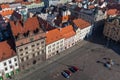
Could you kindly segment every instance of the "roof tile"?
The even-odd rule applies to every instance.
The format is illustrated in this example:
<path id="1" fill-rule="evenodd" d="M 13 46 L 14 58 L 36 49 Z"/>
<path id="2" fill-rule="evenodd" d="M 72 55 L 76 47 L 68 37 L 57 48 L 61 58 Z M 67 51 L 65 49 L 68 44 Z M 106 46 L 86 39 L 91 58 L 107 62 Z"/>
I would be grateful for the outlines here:
<path id="1" fill-rule="evenodd" d="M 5 59 L 9 58 L 15 55 L 16 53 L 15 52 L 10 46 L 7 41 L 2 41 L 4 42 L 0 42 L 0 61 L 1 61 Z"/>
<path id="2" fill-rule="evenodd" d="M 73 22 L 78 28 L 83 29 L 91 25 L 90 24 L 90 23 L 82 19 L 76 19 L 74 20 L 73 21 Z"/>
<path id="3" fill-rule="evenodd" d="M 18 36 L 16 35 L 21 34 L 28 32 L 29 31 L 33 31 L 37 29 L 38 27 L 39 29 L 39 23 L 37 17 L 31 17 L 33 18 L 28 18 L 24 23 L 22 26 L 22 21 L 16 21 L 18 22 L 10 21 L 11 28 L 14 36 Z"/>
<path id="4" fill-rule="evenodd" d="M 64 38 L 62 34 L 60 34 L 60 30 L 58 29 L 54 29 L 49 31 L 46 33 L 46 44 L 49 44 L 61 39 Z M 53 35 L 54 35 L 54 36 L 53 37 Z"/>

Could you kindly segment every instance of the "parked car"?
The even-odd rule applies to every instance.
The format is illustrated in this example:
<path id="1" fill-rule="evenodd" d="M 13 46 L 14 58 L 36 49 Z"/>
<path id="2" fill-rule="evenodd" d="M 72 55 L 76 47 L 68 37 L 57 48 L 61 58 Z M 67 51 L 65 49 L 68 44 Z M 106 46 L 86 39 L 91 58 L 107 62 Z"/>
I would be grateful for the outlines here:
<path id="1" fill-rule="evenodd" d="M 76 66 L 71 66 L 69 69 L 70 71 L 74 73 L 75 72 L 79 70 Z"/>
<path id="2" fill-rule="evenodd" d="M 71 67 L 76 71 L 80 70 L 79 69 L 78 67 L 74 66 Z"/>
<path id="3" fill-rule="evenodd" d="M 71 76 L 71 72 L 68 70 L 64 70 L 64 72 L 65 72 L 70 76 Z"/>
<path id="4" fill-rule="evenodd" d="M 70 78 L 70 77 L 67 73 L 63 71 L 63 72 L 60 73 L 66 78 Z"/>

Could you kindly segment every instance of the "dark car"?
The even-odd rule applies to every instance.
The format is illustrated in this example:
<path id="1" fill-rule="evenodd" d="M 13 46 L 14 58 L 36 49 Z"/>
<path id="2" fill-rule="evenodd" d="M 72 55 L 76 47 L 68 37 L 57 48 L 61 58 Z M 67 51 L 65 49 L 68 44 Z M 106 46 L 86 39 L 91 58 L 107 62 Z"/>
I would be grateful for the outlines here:
<path id="1" fill-rule="evenodd" d="M 78 67 L 74 66 L 71 67 L 76 71 L 80 70 L 79 69 Z"/>
<path id="2" fill-rule="evenodd" d="M 75 72 L 79 70 L 76 66 L 71 66 L 69 69 L 70 71 L 74 73 Z"/>
<path id="3" fill-rule="evenodd" d="M 76 72 L 74 68 L 73 67 L 69 67 L 69 70 L 74 73 L 75 72 Z"/>
<path id="4" fill-rule="evenodd" d="M 71 76 L 71 72 L 68 70 L 64 70 L 64 72 L 65 72 L 70 76 Z"/>
<path id="5" fill-rule="evenodd" d="M 66 78 L 70 78 L 70 76 L 65 72 L 61 72 L 62 75 Z"/>

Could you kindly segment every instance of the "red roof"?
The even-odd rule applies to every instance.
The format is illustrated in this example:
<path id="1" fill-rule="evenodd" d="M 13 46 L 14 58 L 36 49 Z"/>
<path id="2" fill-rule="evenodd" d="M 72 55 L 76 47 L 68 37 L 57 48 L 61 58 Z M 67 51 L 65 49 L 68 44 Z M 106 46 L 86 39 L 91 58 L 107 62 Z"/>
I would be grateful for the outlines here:
<path id="1" fill-rule="evenodd" d="M 111 9 L 107 10 L 107 15 L 116 15 L 118 13 L 117 9 Z"/>
<path id="2" fill-rule="evenodd" d="M 0 6 L 2 9 L 6 8 L 10 8 L 9 5 L 10 4 L 4 4 L 0 5 Z"/>
<path id="3" fill-rule="evenodd" d="M 62 34 L 60 34 L 60 30 L 58 29 L 54 29 L 49 31 L 46 33 L 46 44 L 49 44 L 59 40 L 63 38 L 64 38 Z"/>
<path id="4" fill-rule="evenodd" d="M 8 43 L 7 41 L 2 41 L 4 42 L 0 42 L 0 61 L 5 60 L 3 59 L 7 59 L 15 55 L 15 52 Z"/>
<path id="5" fill-rule="evenodd" d="M 18 36 L 16 35 L 21 34 L 28 32 L 29 31 L 33 31 L 37 29 L 38 27 L 39 29 L 39 22 L 37 18 L 38 17 L 31 17 L 33 18 L 28 18 L 24 23 L 22 26 L 22 21 L 18 21 L 14 22 L 15 21 L 10 21 L 11 28 L 14 36 Z"/>
<path id="6" fill-rule="evenodd" d="M 12 15 L 14 11 L 15 10 L 10 9 L 12 10 L 8 10 L 2 11 L 0 13 L 2 16 Z"/>
<path id="7" fill-rule="evenodd" d="M 74 20 L 73 21 L 73 22 L 78 28 L 83 29 L 91 25 L 90 24 L 90 23 L 82 19 L 76 19 Z"/>
<path id="8" fill-rule="evenodd" d="M 70 25 L 63 28 L 57 29 L 55 29 L 51 30 L 46 33 L 46 44 L 49 44 L 59 40 L 63 38 L 67 38 L 66 39 L 71 37 L 75 35 L 75 33 L 73 29 L 72 25 Z"/>
<path id="9" fill-rule="evenodd" d="M 75 33 L 73 29 L 72 25 L 68 25 L 70 26 L 67 26 L 63 28 L 61 28 L 61 34 L 65 37 L 63 38 L 67 38 L 66 39 L 71 37 L 75 35 Z"/>

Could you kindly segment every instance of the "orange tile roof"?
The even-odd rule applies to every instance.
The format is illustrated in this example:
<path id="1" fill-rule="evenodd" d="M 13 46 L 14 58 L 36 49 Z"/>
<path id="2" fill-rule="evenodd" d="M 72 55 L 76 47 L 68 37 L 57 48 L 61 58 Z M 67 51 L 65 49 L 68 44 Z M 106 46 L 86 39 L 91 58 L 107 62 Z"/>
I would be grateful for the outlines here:
<path id="1" fill-rule="evenodd" d="M 82 0 L 74 0 L 72 1 L 79 2 L 84 1 Z"/>
<path id="2" fill-rule="evenodd" d="M 11 21 L 10 20 L 11 29 L 13 33 L 14 36 L 18 36 L 16 35 L 21 34 L 28 32 L 29 31 L 33 31 L 37 29 L 38 27 L 39 29 L 39 22 L 37 18 L 38 17 L 31 17 L 33 18 L 29 18 L 24 22 L 23 26 L 21 23 L 23 22 L 19 21 L 15 21 L 17 22 Z"/>
<path id="3" fill-rule="evenodd" d="M 62 34 L 60 34 L 60 30 L 58 29 L 54 29 L 49 31 L 46 33 L 46 43 L 47 45 L 54 42 L 59 40 L 63 38 L 64 38 Z"/>
<path id="4" fill-rule="evenodd" d="M 117 9 L 111 9 L 107 10 L 107 15 L 116 15 L 118 13 Z"/>
<path id="5" fill-rule="evenodd" d="M 21 4 L 29 5 L 33 2 L 21 2 Z"/>
<path id="6" fill-rule="evenodd" d="M 4 41 L 2 42 L 0 42 L 0 61 L 5 60 L 3 59 L 7 59 L 15 55 L 16 54 L 14 50 L 12 49 L 8 43 L 10 42 Z"/>
<path id="7" fill-rule="evenodd" d="M 10 4 L 4 4 L 0 5 L 0 6 L 2 9 L 6 8 L 10 8 L 9 5 Z"/>
<path id="8" fill-rule="evenodd" d="M 91 25 L 90 23 L 82 19 L 77 19 L 73 20 L 73 22 L 78 28 L 83 29 Z"/>
<path id="9" fill-rule="evenodd" d="M 4 10 L 6 11 L 1 11 L 0 14 L 3 16 L 12 15 L 14 11 L 15 10 Z"/>
<path id="10" fill-rule="evenodd" d="M 75 35 L 75 31 L 73 29 L 72 25 L 68 25 L 70 26 L 67 26 L 63 28 L 62 27 L 60 33 L 61 31 L 61 34 L 65 37 L 63 38 L 67 38 L 66 39 L 71 37 Z"/>
<path id="11" fill-rule="evenodd" d="M 43 1 L 39 0 L 35 0 L 34 3 L 41 3 Z"/>

